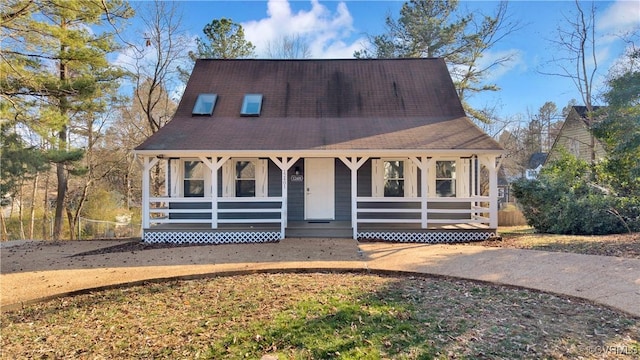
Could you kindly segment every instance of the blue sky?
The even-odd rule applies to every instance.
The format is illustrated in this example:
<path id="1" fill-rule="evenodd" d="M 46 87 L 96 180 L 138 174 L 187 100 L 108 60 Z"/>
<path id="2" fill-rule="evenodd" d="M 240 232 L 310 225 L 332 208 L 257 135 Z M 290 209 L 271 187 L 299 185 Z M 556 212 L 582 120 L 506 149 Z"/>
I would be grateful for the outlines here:
<path id="1" fill-rule="evenodd" d="M 180 1 L 184 26 L 191 37 L 202 36 L 202 28 L 213 19 L 227 17 L 243 26 L 247 39 L 256 45 L 258 57 L 263 57 L 267 43 L 286 35 L 298 35 L 309 44 L 313 58 L 351 58 L 354 51 L 363 47 L 367 41 L 367 34 L 375 35 L 384 31 L 384 18 L 387 13 L 397 18 L 403 1 L 329 1 L 307 0 L 229 1 Z M 539 74 L 540 71 L 557 72 L 546 64 L 557 51 L 549 41 L 557 36 L 556 30 L 565 16 L 572 17 L 575 12 L 574 1 L 510 1 L 509 6 L 509 16 L 520 23 L 522 28 L 505 39 L 487 54 L 487 60 L 502 53 L 513 53 L 513 61 L 491 73 L 488 80 L 502 88 L 499 92 L 478 96 L 469 100 L 475 106 L 497 106 L 502 117 L 511 117 L 520 114 L 533 113 L 547 101 L 554 101 L 561 109 L 572 97 L 580 101 L 579 93 L 569 79 Z M 596 17 L 598 69 L 600 82 L 611 66 L 624 52 L 625 44 L 616 35 L 640 25 L 640 0 L 620 0 L 616 1 L 596 1 Z M 497 5 L 496 1 L 461 1 L 460 7 L 490 14 Z M 636 46 L 640 46 L 640 40 L 636 32 Z M 588 9 L 589 4 L 583 3 Z"/>

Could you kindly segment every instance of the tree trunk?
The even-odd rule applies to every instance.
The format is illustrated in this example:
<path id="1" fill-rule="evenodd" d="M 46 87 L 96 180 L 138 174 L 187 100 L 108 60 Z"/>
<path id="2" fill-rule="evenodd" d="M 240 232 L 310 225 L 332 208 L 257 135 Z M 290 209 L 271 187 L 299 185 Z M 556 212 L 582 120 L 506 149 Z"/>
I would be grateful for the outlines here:
<path id="1" fill-rule="evenodd" d="M 74 218 L 72 213 L 68 207 L 65 208 L 66 212 L 69 229 L 69 239 L 74 241 L 75 237 L 75 223 Z"/>
<path id="2" fill-rule="evenodd" d="M 18 207 L 19 215 L 19 225 L 20 239 L 23 240 L 26 238 L 25 235 L 23 220 L 24 220 L 23 215 L 23 194 L 24 182 L 24 178 L 23 178 L 19 186 L 19 209 Z"/>
<path id="3" fill-rule="evenodd" d="M 63 218 L 63 214 L 65 207 L 65 202 L 67 187 L 67 177 L 65 171 L 64 163 L 56 163 L 57 185 L 56 207 L 55 212 L 53 236 L 53 240 L 60 240 L 62 230 Z M 64 126 L 62 130 L 58 133 L 60 142 L 59 149 L 64 151 L 66 148 L 66 126 Z"/>
<path id="4" fill-rule="evenodd" d="M 50 232 L 49 219 L 49 203 L 48 199 L 49 191 L 48 193 L 49 187 L 49 181 L 50 173 L 51 172 L 47 171 L 45 177 L 45 183 L 44 188 L 45 188 L 43 204 L 43 210 L 42 233 L 42 239 L 46 241 L 49 237 Z"/>
<path id="5" fill-rule="evenodd" d="M 34 239 L 35 217 L 35 208 L 37 192 L 37 187 L 38 183 L 39 175 L 37 172 L 34 177 L 32 193 L 31 194 L 30 216 L 29 235 L 29 239 Z"/>
<path id="6" fill-rule="evenodd" d="M 0 241 L 8 241 L 8 235 L 6 226 L 6 222 L 4 214 L 4 209 L 3 210 L 0 206 L 0 224 L 1 230 L 0 237 Z"/>

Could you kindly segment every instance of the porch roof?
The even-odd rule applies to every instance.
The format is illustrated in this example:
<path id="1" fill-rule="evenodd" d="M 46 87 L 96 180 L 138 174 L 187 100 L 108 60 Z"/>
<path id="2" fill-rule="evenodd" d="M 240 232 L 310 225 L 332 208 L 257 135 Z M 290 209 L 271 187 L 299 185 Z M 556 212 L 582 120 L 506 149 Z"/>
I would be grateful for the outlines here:
<path id="1" fill-rule="evenodd" d="M 314 150 L 465 150 L 502 151 L 500 145 L 476 126 L 466 117 L 443 59 L 389 59 L 385 60 L 198 60 L 173 120 L 135 149 L 141 151 L 185 150 L 202 151 L 264 150 L 269 151 Z M 218 100 L 211 116 L 194 116 L 191 111 L 199 93 L 217 93 Z M 259 93 L 264 96 L 260 117 L 241 117 L 240 112 L 243 96 L 249 93 Z"/>

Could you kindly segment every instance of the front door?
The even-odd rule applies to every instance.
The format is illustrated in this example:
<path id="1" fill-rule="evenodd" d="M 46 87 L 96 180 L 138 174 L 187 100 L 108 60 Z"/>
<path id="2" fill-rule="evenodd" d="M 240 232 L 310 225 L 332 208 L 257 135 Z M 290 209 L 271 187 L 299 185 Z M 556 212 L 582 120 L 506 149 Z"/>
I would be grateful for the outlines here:
<path id="1" fill-rule="evenodd" d="M 305 220 L 333 220 L 335 216 L 334 203 L 334 190 L 335 186 L 334 169 L 335 160 L 332 158 L 305 158 L 305 163 L 304 167 L 305 171 Z"/>

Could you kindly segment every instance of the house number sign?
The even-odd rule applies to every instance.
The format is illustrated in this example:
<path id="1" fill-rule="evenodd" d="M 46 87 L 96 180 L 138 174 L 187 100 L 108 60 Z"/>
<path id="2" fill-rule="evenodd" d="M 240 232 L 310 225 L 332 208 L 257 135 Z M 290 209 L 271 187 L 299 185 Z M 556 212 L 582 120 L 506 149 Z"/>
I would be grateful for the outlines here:
<path id="1" fill-rule="evenodd" d="M 299 174 L 297 175 L 293 174 L 295 175 L 291 175 L 290 180 L 292 182 L 302 182 L 304 180 L 304 176 Z"/>

